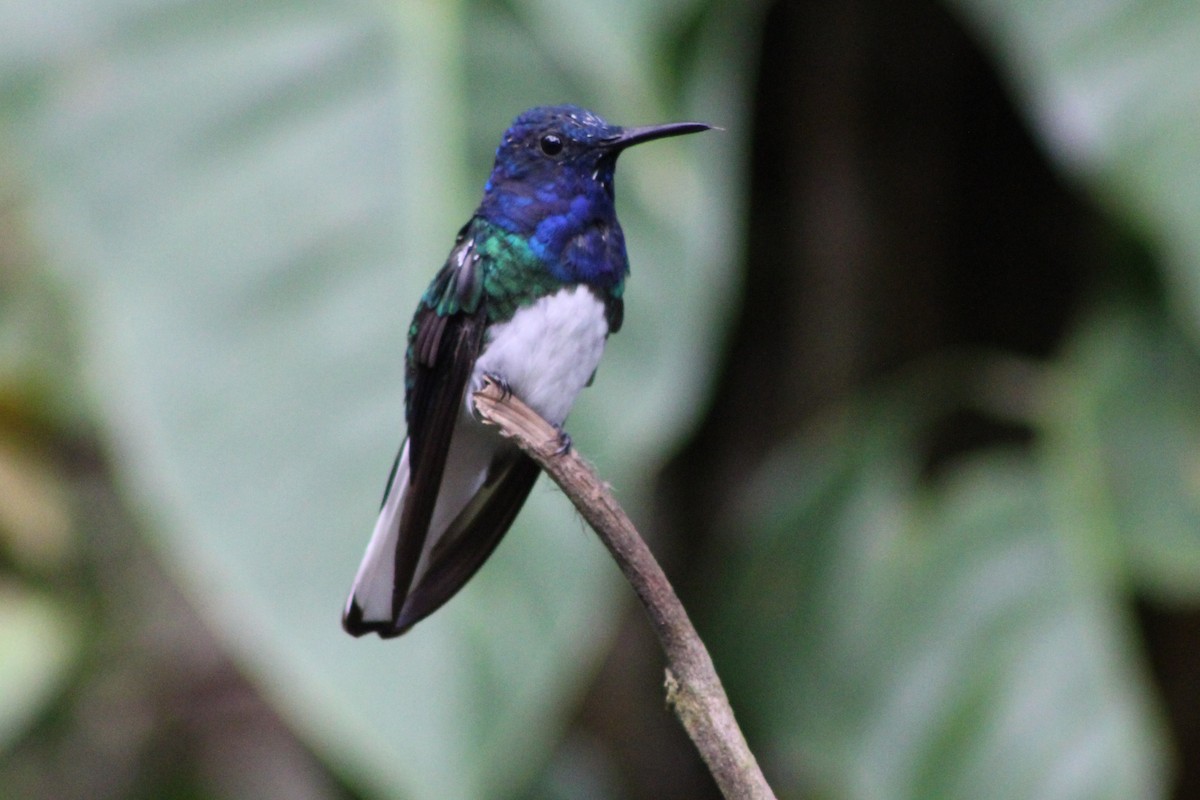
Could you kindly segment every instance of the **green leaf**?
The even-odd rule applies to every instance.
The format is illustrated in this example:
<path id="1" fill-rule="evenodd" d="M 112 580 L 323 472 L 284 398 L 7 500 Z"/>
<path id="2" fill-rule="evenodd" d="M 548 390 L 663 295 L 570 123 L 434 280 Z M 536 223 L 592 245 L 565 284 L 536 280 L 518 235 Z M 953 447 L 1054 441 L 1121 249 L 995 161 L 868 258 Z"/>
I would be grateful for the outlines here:
<path id="1" fill-rule="evenodd" d="M 1134 587 L 1169 599 L 1194 602 L 1200 598 L 1200 394 L 1200 359 L 1178 330 L 1145 312 L 1107 307 L 1096 310 L 1076 332 L 1065 354 L 1061 379 L 1045 416 L 1047 443 L 1044 451 L 1067 512 L 1062 519 L 1080 543 L 1086 543 L 1100 563 L 1114 571 L 1116 581 L 1132 581 Z"/>
<path id="2" fill-rule="evenodd" d="M 10 582 L 0 582 L 0 753 L 30 724 L 61 687 L 73 662 L 79 643 L 76 623 L 57 602 L 19 588 Z"/>
<path id="3" fill-rule="evenodd" d="M 32 218 L 43 248 L 73 291 L 92 390 L 126 485 L 197 603 L 295 725 L 367 785 L 417 798 L 493 797 L 518 788 L 545 757 L 607 643 L 624 590 L 602 549 L 586 535 L 561 496 L 542 485 L 499 552 L 459 598 L 399 642 L 353 641 L 338 628 L 340 609 L 369 534 L 389 464 L 402 435 L 402 366 L 405 331 L 417 300 L 473 208 L 498 136 L 517 111 L 540 102 L 574 100 L 628 124 L 670 119 L 678 103 L 659 60 L 664 27 L 640 34 L 619 65 L 588 59 L 563 64 L 551 47 L 567 6 L 413 2 L 390 6 L 317 0 L 137 2 L 48 0 L 0 6 L 0 118 L 34 195 Z M 696 357 L 719 333 L 736 237 L 730 236 L 734 134 L 663 144 L 622 161 L 620 206 L 634 267 L 623 330 L 571 425 L 575 439 L 635 507 L 664 446 L 694 414 L 709 361 Z M 683 84 L 694 109 L 721 123 L 729 113 L 737 72 L 713 29 L 702 81 Z M 570 6 L 598 26 L 571 33 L 577 39 L 626 35 L 629 21 L 595 3 Z M 656 3 L 630 4 L 654 19 Z"/>
<path id="4" fill-rule="evenodd" d="M 845 414 L 764 469 L 747 506 L 748 528 L 739 529 L 739 556 L 721 559 L 726 566 L 714 659 L 730 685 L 732 699 L 781 795 L 841 798 L 1150 798 L 1164 796 L 1165 759 L 1129 632 L 1119 625 L 1120 609 L 1101 576 L 1080 569 L 1069 539 L 1056 526 L 1057 514 L 1033 461 L 1023 454 L 994 452 L 958 466 L 938 486 L 923 488 L 914 459 L 922 436 L 913 408 L 893 398 Z"/>
<path id="5" fill-rule="evenodd" d="M 1090 0 L 954 0 L 953 5 L 959 7 L 1000 55 L 1034 123 L 1055 156 L 1094 187 L 1154 241 L 1166 263 L 1180 309 L 1195 336 L 1200 332 L 1200 217 L 1194 212 L 1200 205 L 1200 104 L 1200 6 L 1191 0 L 1169 0 L 1153 3 L 1119 0 L 1098 4 Z"/>

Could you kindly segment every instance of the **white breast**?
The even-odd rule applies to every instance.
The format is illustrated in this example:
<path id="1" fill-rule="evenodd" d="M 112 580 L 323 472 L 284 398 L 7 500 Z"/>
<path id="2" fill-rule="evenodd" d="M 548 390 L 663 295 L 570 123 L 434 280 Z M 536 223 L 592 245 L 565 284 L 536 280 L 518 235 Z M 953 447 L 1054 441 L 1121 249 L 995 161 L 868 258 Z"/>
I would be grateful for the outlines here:
<path id="1" fill-rule="evenodd" d="M 517 311 L 509 322 L 494 325 L 489 332 L 484 351 L 477 361 L 472 379 L 472 390 L 479 389 L 484 373 L 494 373 L 507 380 L 514 393 L 553 424 L 562 425 L 578 394 L 594 373 L 602 354 L 608 330 L 603 303 L 586 287 L 577 286 L 559 291 Z"/>

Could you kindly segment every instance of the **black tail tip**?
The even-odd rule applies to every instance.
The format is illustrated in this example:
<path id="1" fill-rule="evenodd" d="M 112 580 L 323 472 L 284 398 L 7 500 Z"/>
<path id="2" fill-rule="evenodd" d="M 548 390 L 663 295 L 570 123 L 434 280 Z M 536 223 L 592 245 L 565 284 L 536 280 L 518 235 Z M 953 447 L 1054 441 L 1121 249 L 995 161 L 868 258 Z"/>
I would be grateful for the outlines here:
<path id="1" fill-rule="evenodd" d="M 351 600 L 342 617 L 342 626 L 345 632 L 356 638 L 372 633 L 376 634 L 382 639 L 396 638 L 409 630 L 412 626 L 412 622 L 402 626 L 396 621 L 366 621 L 363 616 L 363 611 L 356 601 Z"/>

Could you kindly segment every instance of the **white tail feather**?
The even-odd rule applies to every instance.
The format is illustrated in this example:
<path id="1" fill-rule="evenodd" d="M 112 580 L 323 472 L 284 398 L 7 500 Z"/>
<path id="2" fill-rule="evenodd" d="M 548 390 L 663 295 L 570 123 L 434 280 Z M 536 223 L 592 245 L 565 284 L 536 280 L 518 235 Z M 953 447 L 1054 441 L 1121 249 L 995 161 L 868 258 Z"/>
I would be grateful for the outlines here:
<path id="1" fill-rule="evenodd" d="M 392 618 L 392 605 L 396 548 L 399 531 L 399 519 L 403 509 L 403 500 L 409 481 L 409 442 L 405 441 L 397 466 L 365 554 L 355 578 L 346 609 L 347 614 L 352 605 L 358 604 L 365 622 L 389 622 Z"/>

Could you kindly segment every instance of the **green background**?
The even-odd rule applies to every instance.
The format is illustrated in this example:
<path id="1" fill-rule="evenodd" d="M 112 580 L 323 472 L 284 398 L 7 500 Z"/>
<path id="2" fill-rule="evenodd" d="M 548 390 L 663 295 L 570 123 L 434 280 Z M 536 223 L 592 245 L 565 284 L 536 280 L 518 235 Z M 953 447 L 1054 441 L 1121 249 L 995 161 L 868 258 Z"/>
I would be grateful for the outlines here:
<path id="1" fill-rule="evenodd" d="M 568 423 L 576 446 L 601 469 L 681 585 L 760 760 L 780 795 L 838 798 L 1182 798 L 1199 758 L 1173 678 L 1197 646 L 1192 620 L 1200 582 L 1200 82 L 1200 10 L 1191 3 L 966 1 L 935 5 L 678 2 L 293 2 L 6 1 L 0 7 L 0 779 L 18 797 L 698 797 L 714 793 L 662 704 L 656 656 L 616 569 L 558 492 L 541 482 L 504 545 L 458 599 L 400 641 L 351 640 L 337 624 L 402 427 L 402 341 L 417 298 L 474 206 L 500 131 L 525 106 L 570 100 L 626 125 L 699 118 L 723 130 L 655 144 L 622 157 L 617 201 L 633 264 L 624 327 Z"/>

